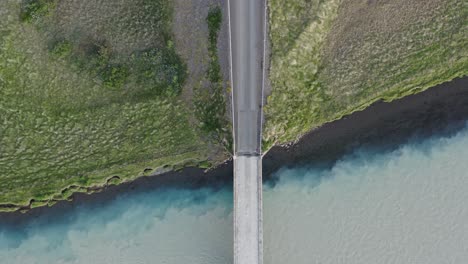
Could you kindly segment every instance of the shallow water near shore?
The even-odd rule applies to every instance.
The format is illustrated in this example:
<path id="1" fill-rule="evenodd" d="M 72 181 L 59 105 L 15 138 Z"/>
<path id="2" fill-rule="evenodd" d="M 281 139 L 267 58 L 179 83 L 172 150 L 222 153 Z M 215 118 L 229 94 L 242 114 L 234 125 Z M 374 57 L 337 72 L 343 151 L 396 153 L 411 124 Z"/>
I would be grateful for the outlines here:
<path id="1" fill-rule="evenodd" d="M 274 174 L 275 184 L 266 184 L 264 192 L 264 224 L 265 264 L 347 263 L 464 263 L 468 257 L 468 152 L 468 127 L 454 134 L 414 140 L 391 151 L 356 150 L 353 154 L 343 157 L 330 168 L 308 167 L 285 168 Z M 203 189 L 195 190 L 171 189 L 119 196 L 116 200 L 103 206 L 77 208 L 74 212 L 55 219 L 40 218 L 23 226 L 0 226 L 0 263 L 22 264 L 63 263 L 124 263 L 209 264 L 232 263 L 232 191 L 227 187 L 220 190 Z"/>

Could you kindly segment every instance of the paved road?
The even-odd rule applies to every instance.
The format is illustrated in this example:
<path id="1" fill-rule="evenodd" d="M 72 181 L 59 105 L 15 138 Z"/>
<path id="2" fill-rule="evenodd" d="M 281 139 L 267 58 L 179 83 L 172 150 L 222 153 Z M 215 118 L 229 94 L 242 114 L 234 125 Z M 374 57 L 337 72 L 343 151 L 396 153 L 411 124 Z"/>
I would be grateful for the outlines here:
<path id="1" fill-rule="evenodd" d="M 262 209 L 262 172 L 261 149 L 263 70 L 265 15 L 265 0 L 229 0 L 229 14 L 231 57 L 231 79 L 233 90 L 233 102 L 234 158 L 234 264 L 263 264 Z"/>
<path id="2" fill-rule="evenodd" d="M 231 54 L 231 77 L 233 88 L 233 121 L 235 149 L 234 150 L 236 154 L 240 155 L 244 154 L 249 155 L 261 154 L 261 114 L 263 75 L 264 32 L 265 22 L 265 0 L 229 0 L 230 18 Z"/>

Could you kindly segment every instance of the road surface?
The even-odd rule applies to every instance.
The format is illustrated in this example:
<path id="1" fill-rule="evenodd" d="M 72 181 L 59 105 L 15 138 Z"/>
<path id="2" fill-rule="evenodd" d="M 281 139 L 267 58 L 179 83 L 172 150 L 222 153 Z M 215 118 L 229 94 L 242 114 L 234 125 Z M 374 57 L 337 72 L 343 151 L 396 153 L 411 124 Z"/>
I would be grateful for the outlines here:
<path id="1" fill-rule="evenodd" d="M 235 144 L 234 149 L 236 155 L 261 155 L 261 118 L 263 75 L 263 66 L 265 14 L 265 0 L 229 0 L 230 20 L 231 66 L 231 78 L 233 89 L 233 117 L 234 139 Z"/>
<path id="2" fill-rule="evenodd" d="M 262 123 L 263 73 L 265 22 L 265 0 L 228 0 L 229 12 L 230 39 L 231 57 L 231 69 L 233 120 L 234 154 L 234 264 L 263 264 L 262 209 L 262 180 L 261 141 Z"/>

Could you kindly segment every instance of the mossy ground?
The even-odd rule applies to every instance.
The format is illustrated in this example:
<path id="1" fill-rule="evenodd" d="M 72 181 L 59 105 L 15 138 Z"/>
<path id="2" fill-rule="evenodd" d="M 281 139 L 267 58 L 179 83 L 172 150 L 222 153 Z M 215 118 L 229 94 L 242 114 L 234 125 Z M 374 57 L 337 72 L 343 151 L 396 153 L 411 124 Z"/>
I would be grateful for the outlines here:
<path id="1" fill-rule="evenodd" d="M 435 85 L 468 74 L 468 42 L 466 36 L 468 25 L 467 13 L 463 1 L 451 0 L 412 1 L 398 0 L 393 1 L 375 0 L 338 0 L 314 1 L 296 0 L 288 1 L 273 0 L 269 2 L 270 14 L 271 64 L 270 74 L 272 93 L 269 97 L 265 108 L 266 126 L 264 133 L 265 147 L 292 141 L 314 128 L 366 107 L 377 100 L 389 101 L 422 91 Z"/>
<path id="2" fill-rule="evenodd" d="M 0 205 L 4 205 L 4 210 L 13 210 L 30 203 L 34 206 L 49 204 L 58 199 L 66 199 L 73 191 L 86 191 L 98 186 L 131 180 L 137 177 L 149 174 L 157 168 L 165 166 L 199 165 L 206 167 L 208 156 L 206 137 L 191 121 L 191 106 L 179 98 L 186 72 L 184 64 L 176 54 L 171 35 L 171 0 L 108 1 L 104 0 L 31 0 L 26 1 L 6 0 L 0 2 L 0 119 Z"/>

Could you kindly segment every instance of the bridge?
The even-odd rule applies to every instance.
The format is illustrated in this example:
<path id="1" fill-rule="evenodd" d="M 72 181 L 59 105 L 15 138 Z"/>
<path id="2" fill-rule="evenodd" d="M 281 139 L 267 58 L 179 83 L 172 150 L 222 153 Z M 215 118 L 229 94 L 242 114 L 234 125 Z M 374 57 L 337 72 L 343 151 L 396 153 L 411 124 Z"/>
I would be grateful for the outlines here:
<path id="1" fill-rule="evenodd" d="M 234 264 L 262 264 L 263 260 L 262 229 L 262 162 L 261 157 L 262 109 L 263 101 L 265 40 L 266 24 L 266 13 L 265 0 L 228 0 L 229 15 L 231 70 L 233 128 L 234 146 Z"/>

